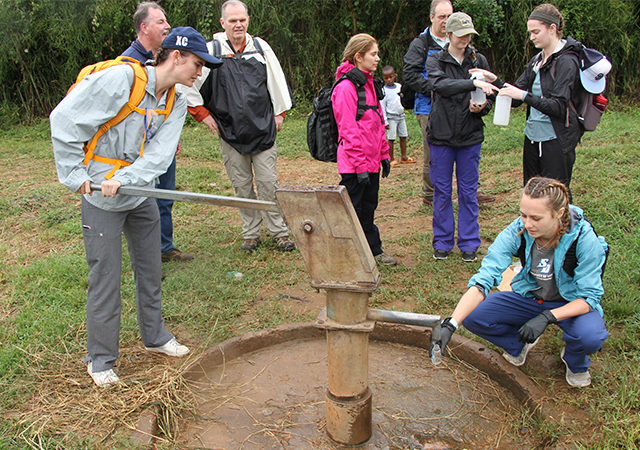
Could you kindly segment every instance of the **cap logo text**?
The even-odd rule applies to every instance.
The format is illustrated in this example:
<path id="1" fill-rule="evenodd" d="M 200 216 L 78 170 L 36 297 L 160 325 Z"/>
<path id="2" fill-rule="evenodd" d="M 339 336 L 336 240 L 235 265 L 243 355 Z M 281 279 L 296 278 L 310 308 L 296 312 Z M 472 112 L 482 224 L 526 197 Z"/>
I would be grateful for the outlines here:
<path id="1" fill-rule="evenodd" d="M 176 44 L 177 46 L 186 47 L 188 44 L 188 38 L 185 36 L 176 36 Z"/>

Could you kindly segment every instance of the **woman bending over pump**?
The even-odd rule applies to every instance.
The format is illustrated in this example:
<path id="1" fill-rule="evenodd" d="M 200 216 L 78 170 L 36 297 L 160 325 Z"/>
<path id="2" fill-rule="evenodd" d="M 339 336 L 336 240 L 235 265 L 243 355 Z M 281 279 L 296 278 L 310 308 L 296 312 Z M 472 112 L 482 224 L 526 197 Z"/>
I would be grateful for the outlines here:
<path id="1" fill-rule="evenodd" d="M 73 192 L 82 194 L 81 216 L 86 258 L 90 269 L 87 298 L 87 354 L 85 361 L 89 373 L 96 385 L 105 386 L 120 381 L 113 369 L 118 355 L 121 303 L 122 233 L 126 239 L 136 284 L 136 306 L 140 333 L 145 350 L 177 357 L 185 356 L 190 350 L 179 342 L 165 329 L 161 308 L 161 285 L 160 220 L 157 203 L 153 199 L 117 194 L 121 186 L 153 187 L 157 177 L 165 173 L 173 159 L 187 111 L 186 98 L 173 90 L 176 82 L 190 86 L 201 73 L 203 66 L 216 67 L 221 62 L 208 54 L 205 39 L 191 27 L 177 27 L 166 37 L 153 66 L 140 66 L 137 62 L 116 64 L 85 76 L 56 107 L 50 117 L 53 148 L 59 180 Z M 103 126 L 123 110 L 130 113 L 120 122 L 111 126 Z M 101 183 L 101 195 L 92 195 L 90 183 Z M 129 102 L 133 93 L 142 97 L 132 108 Z M 140 83 L 144 83 L 144 89 L 138 89 Z"/>

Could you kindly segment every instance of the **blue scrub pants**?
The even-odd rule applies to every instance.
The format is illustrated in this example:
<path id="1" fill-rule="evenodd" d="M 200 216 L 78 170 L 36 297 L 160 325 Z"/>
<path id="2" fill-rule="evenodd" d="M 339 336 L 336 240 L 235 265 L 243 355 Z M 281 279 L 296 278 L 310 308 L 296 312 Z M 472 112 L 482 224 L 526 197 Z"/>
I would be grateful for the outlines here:
<path id="1" fill-rule="evenodd" d="M 460 251 L 477 251 L 481 243 L 479 235 L 477 189 L 479 177 L 479 164 L 481 147 L 481 143 L 474 145 L 458 148 L 433 144 L 429 144 L 430 157 L 431 161 L 430 170 L 430 178 L 434 188 L 433 207 L 433 249 L 451 251 L 454 246 L 455 221 L 452 200 L 452 192 L 453 170 L 455 163 L 458 194 L 458 238 L 457 245 Z"/>
<path id="2" fill-rule="evenodd" d="M 161 244 L 161 253 L 166 254 L 172 251 L 176 248 L 173 244 L 173 234 L 172 209 L 174 202 L 173 200 L 161 199 L 156 199 L 160 216 Z M 175 190 L 176 172 L 176 158 L 174 155 L 173 160 L 166 173 L 159 177 L 156 185 L 156 189 L 162 189 Z"/>
<path id="3" fill-rule="evenodd" d="M 523 297 L 511 291 L 490 294 L 462 323 L 466 329 L 502 348 L 508 353 L 514 356 L 519 355 L 525 344 L 518 342 L 518 330 L 525 323 L 545 310 L 557 308 L 567 303 L 563 301 L 537 303 L 536 299 Z M 571 371 L 575 373 L 587 371 L 590 363 L 590 358 L 586 355 L 596 353 L 602 346 L 608 335 L 603 317 L 594 310 L 586 314 L 560 321 L 555 324 L 563 330 L 563 339 L 566 345 L 564 358 Z"/>

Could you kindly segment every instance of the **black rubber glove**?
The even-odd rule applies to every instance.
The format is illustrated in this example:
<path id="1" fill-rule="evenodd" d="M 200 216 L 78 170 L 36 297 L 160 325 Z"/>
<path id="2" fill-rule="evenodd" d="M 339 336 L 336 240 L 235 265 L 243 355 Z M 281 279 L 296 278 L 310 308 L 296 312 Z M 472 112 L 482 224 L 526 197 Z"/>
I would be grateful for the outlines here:
<path id="1" fill-rule="evenodd" d="M 382 169 L 382 177 L 385 178 L 390 174 L 391 167 L 390 165 L 390 161 L 388 158 L 381 161 Z"/>
<path id="2" fill-rule="evenodd" d="M 519 330 L 519 342 L 532 343 L 541 335 L 550 323 L 555 323 L 558 321 L 550 310 L 544 310 L 542 313 L 526 322 Z"/>
<path id="3" fill-rule="evenodd" d="M 366 186 L 370 185 L 370 180 L 369 175 L 370 175 L 368 171 L 365 171 L 365 172 L 357 174 L 357 180 L 360 185 L 362 185 Z"/>
<path id="4" fill-rule="evenodd" d="M 449 317 L 444 320 L 441 325 L 442 329 L 440 335 L 440 346 L 442 354 L 444 355 L 446 347 L 451 339 L 457 328 L 450 322 L 451 318 Z"/>

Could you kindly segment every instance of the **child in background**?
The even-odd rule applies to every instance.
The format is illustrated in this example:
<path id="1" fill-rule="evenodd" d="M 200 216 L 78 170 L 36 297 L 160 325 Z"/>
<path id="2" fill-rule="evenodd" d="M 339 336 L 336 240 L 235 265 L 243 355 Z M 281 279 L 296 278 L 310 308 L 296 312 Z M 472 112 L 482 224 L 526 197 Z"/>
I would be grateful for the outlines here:
<path id="1" fill-rule="evenodd" d="M 404 164 L 415 163 L 414 159 L 406 156 L 406 139 L 408 135 L 406 126 L 404 109 L 400 101 L 401 84 L 395 82 L 396 74 L 393 66 L 385 66 L 382 73 L 385 84 L 385 97 L 380 101 L 384 116 L 387 140 L 389 147 L 389 153 L 391 160 L 391 167 L 399 167 L 401 162 Z M 401 153 L 400 164 L 394 157 L 394 142 L 398 135 Z"/>

